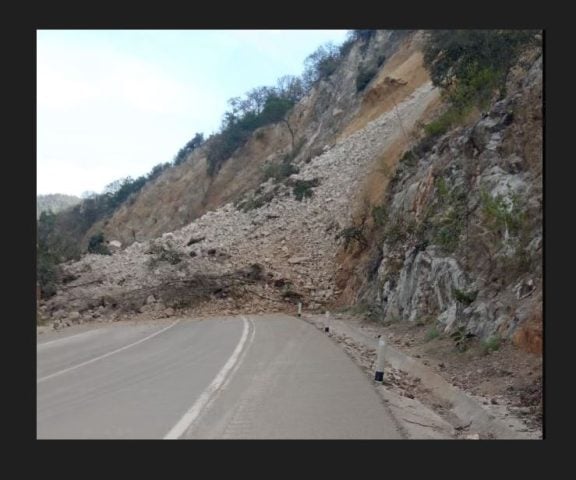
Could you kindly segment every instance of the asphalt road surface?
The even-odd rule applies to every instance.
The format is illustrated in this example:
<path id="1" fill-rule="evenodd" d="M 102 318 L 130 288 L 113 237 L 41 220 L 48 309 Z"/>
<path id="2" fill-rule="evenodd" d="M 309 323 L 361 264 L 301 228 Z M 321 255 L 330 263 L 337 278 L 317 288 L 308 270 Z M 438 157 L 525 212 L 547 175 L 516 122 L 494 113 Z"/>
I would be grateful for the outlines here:
<path id="1" fill-rule="evenodd" d="M 370 380 L 348 356 L 322 332 L 300 319 L 280 314 L 261 316 L 244 316 L 203 319 L 183 319 L 141 324 L 120 323 L 41 335 L 37 347 L 37 438 L 98 439 L 389 439 L 402 438 L 391 415 L 372 385 Z"/>

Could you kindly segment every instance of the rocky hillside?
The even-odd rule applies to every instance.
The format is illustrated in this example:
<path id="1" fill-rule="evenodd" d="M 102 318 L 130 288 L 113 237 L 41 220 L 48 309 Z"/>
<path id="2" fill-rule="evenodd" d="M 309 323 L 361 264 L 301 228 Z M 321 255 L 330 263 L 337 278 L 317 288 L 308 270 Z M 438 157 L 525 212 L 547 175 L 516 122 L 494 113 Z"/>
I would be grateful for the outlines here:
<path id="1" fill-rule="evenodd" d="M 252 137 L 227 160 L 215 176 L 208 175 L 206 154 L 211 145 L 209 141 L 191 154 L 186 162 L 168 170 L 156 180 L 145 186 L 135 198 L 125 204 L 109 219 L 96 225 L 86 234 L 86 238 L 101 230 L 106 238 L 121 241 L 123 245 L 155 238 L 162 234 L 182 227 L 207 212 L 237 200 L 259 186 L 264 178 L 264 166 L 272 164 L 281 164 L 288 154 L 296 165 L 302 164 L 321 153 L 325 146 L 334 144 L 340 135 L 347 135 L 392 106 L 379 103 L 386 92 L 394 90 L 396 102 L 399 102 L 425 81 L 426 75 L 423 71 L 416 44 L 422 41 L 421 37 L 408 31 L 379 31 L 367 42 L 356 42 L 333 74 L 314 88 L 290 113 L 288 121 L 294 134 L 294 143 L 285 122 L 259 128 Z M 409 77 L 410 83 L 402 88 L 382 81 L 401 65 L 398 75 Z M 358 92 L 357 79 L 359 71 L 378 72 L 365 91 Z"/>
<path id="2" fill-rule="evenodd" d="M 464 125 L 440 137 L 431 145 L 424 145 L 426 140 L 415 146 L 413 155 L 405 155 L 400 162 L 382 202 L 372 207 L 370 222 L 356 222 L 374 248 L 352 245 L 353 255 L 364 256 L 339 277 L 338 285 L 345 290 L 348 302 L 365 301 L 384 322 L 404 320 L 431 324 L 443 332 L 461 332 L 462 342 L 474 335 L 480 338 L 511 339 L 526 350 L 539 353 L 542 347 L 542 59 L 539 48 L 526 53 L 509 75 L 505 97 Z M 382 221 L 386 225 L 378 230 L 374 221 Z"/>
<path id="3" fill-rule="evenodd" d="M 520 346 L 537 352 L 539 345 L 541 297 L 541 92 L 541 54 L 537 49 L 526 53 L 509 76 L 506 95 L 483 112 L 473 111 L 465 120 L 441 136 L 427 136 L 421 127 L 445 109 L 440 90 L 433 85 L 424 63 L 424 33 L 379 31 L 367 41 L 355 41 L 334 73 L 317 84 L 293 109 L 288 120 L 295 138 L 283 122 L 261 128 L 225 162 L 215 177 L 207 175 L 206 154 L 209 142 L 194 151 L 185 162 L 162 173 L 117 210 L 112 217 L 93 226 L 86 236 L 102 231 L 106 237 L 123 245 L 109 256 L 89 254 L 77 262 L 65 263 L 59 292 L 42 305 L 43 313 L 56 321 L 86 321 L 103 316 L 116 319 L 126 315 L 166 316 L 178 311 L 210 312 L 282 310 L 301 300 L 307 309 L 318 310 L 361 303 L 381 321 L 427 322 L 449 332 L 486 337 L 516 338 Z"/>
<path id="4" fill-rule="evenodd" d="M 79 197 L 62 194 L 47 194 L 45 195 L 37 195 L 37 218 L 39 218 L 42 212 L 49 211 L 56 213 L 77 204 L 82 200 Z"/>
<path id="5" fill-rule="evenodd" d="M 85 200 L 76 208 L 54 219 L 54 229 L 47 243 L 57 247 L 61 258 L 78 258 L 80 254 L 87 251 L 91 238 L 101 234 L 109 241 L 119 241 L 124 248 L 133 242 L 152 239 L 162 234 L 182 227 L 207 212 L 239 199 L 258 186 L 265 179 L 267 167 L 288 162 L 297 165 L 319 154 L 326 145 L 333 144 L 340 135 L 347 135 L 391 107 L 390 100 L 399 101 L 427 79 L 416 44 L 421 43 L 421 34 L 407 31 L 370 31 L 368 36 L 349 42 L 337 60 L 337 68 L 330 74 L 326 74 L 308 90 L 307 95 L 290 110 L 285 122 L 272 123 L 258 129 L 224 161 L 216 172 L 212 172 L 208 157 L 216 139 L 210 138 L 199 148 L 195 148 L 173 165 L 160 164 L 145 178 L 137 179 L 120 193 L 135 192 L 128 195 L 115 195 L 111 202 L 107 195 Z M 411 78 L 406 86 L 381 81 L 400 65 L 404 65 L 398 73 Z M 392 90 L 395 97 L 386 96 Z"/>

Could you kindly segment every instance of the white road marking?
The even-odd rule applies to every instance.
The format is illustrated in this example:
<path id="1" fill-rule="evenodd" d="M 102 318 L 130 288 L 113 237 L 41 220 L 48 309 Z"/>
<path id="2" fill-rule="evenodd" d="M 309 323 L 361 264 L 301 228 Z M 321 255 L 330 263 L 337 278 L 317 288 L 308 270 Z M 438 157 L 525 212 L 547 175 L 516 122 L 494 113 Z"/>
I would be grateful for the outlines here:
<path id="1" fill-rule="evenodd" d="M 81 367 L 92 363 L 137 345 L 154 337 L 173 327 L 175 325 L 181 320 L 177 320 L 167 327 L 133 343 L 99 356 L 86 361 L 76 365 L 57 372 L 41 378 L 37 380 L 37 384 L 47 380 L 71 371 Z"/>
<path id="2" fill-rule="evenodd" d="M 69 340 L 76 339 L 81 336 L 85 336 L 96 333 L 103 333 L 104 329 L 95 329 L 97 330 L 92 330 L 73 335 L 68 336 L 50 341 L 37 344 L 37 349 L 39 349 L 52 345 L 56 343 L 64 343 Z"/>
<path id="3" fill-rule="evenodd" d="M 199 416 L 204 408 L 213 401 L 216 394 L 226 382 L 228 374 L 237 366 L 244 347 L 248 338 L 249 324 L 245 317 L 241 316 L 243 323 L 243 331 L 240 339 L 233 353 L 211 383 L 191 407 L 168 433 L 164 437 L 164 439 L 179 439 L 183 434 Z"/>
<path id="4" fill-rule="evenodd" d="M 253 320 L 250 318 L 248 318 L 249 323 L 252 328 L 250 336 L 238 360 L 233 368 L 228 375 L 222 386 L 218 389 L 218 393 L 224 391 L 233 378 L 235 373 L 241 365 L 249 350 L 249 348 L 252 343 L 254 339 L 255 333 L 255 326 Z M 210 408 L 214 401 L 219 395 L 215 394 L 210 399 L 204 407 L 202 411 L 207 412 Z M 186 429 L 186 432 L 190 431 L 191 425 Z M 241 316 L 242 319 L 246 317 Z"/>

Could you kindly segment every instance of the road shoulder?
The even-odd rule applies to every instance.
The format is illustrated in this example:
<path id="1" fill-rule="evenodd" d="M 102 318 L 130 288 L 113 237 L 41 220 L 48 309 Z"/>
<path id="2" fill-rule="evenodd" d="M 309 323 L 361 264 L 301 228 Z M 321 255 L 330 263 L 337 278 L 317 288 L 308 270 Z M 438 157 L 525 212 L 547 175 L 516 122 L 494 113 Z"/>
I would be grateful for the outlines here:
<path id="1" fill-rule="evenodd" d="M 327 325 L 330 330 L 326 334 L 342 347 L 355 362 L 373 379 L 378 335 L 383 335 L 388 345 L 386 357 L 387 365 L 383 384 L 373 384 L 391 409 L 409 438 L 418 439 L 448 439 L 537 439 L 542 437 L 541 429 L 526 421 L 503 400 L 495 401 L 485 396 L 475 394 L 455 385 L 442 375 L 442 370 L 429 368 L 433 357 L 422 354 L 422 348 L 415 358 L 403 349 L 397 348 L 405 342 L 397 340 L 391 331 L 384 326 L 351 315 L 341 314 L 332 315 L 328 318 L 324 315 L 304 315 L 304 319 L 323 331 Z"/>

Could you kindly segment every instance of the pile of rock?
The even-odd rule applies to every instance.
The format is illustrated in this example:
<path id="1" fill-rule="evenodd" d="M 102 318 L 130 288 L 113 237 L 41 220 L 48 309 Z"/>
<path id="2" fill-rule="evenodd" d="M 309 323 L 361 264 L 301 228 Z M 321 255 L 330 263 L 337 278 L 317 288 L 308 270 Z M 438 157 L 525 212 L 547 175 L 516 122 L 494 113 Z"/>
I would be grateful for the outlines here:
<path id="1" fill-rule="evenodd" d="M 241 211 L 231 203 L 205 215 L 179 230 L 165 234 L 155 240 L 134 244 L 109 256 L 89 254 L 77 262 L 65 266 L 65 271 L 75 277 L 50 303 L 52 312 L 74 308 L 87 311 L 89 316 L 110 297 L 121 303 L 130 292 L 158 289 L 174 280 L 186 280 L 199 274 L 216 276 L 227 275 L 255 264 L 261 265 L 268 276 L 268 283 L 283 282 L 283 286 L 266 292 L 271 302 L 261 305 L 265 309 L 281 301 L 287 291 L 297 293 L 307 307 L 318 308 L 338 295 L 334 280 L 338 267 L 335 256 L 339 246 L 334 234 L 347 225 L 352 212 L 353 201 L 373 163 L 392 142 L 416 121 L 431 101 L 437 97 L 437 91 L 428 82 L 399 105 L 397 111 L 388 112 L 370 123 L 363 129 L 342 140 L 330 149 L 302 165 L 298 174 L 290 177 L 292 181 L 319 179 L 311 197 L 297 200 L 289 188 L 256 210 Z M 141 313 L 160 311 L 162 307 L 146 304 L 134 307 Z M 223 310 L 238 308 L 238 305 L 225 305 Z M 272 188 L 272 180 L 262 187 Z M 249 303 L 258 302 L 252 294 Z"/>

